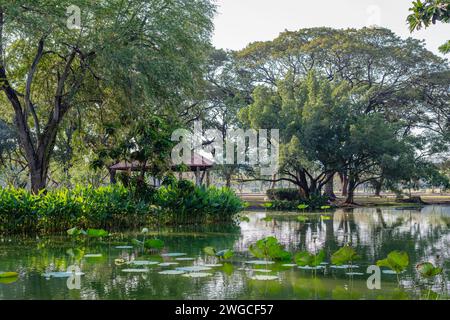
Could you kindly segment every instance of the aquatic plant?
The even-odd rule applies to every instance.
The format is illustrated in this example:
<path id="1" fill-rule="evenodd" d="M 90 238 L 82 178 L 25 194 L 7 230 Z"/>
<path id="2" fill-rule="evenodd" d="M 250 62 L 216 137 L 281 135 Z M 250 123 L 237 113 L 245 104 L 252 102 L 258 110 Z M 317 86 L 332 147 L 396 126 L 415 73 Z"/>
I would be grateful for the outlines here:
<path id="1" fill-rule="evenodd" d="M 297 220 L 300 222 L 305 222 L 309 221 L 309 217 L 305 216 L 297 216 Z"/>
<path id="2" fill-rule="evenodd" d="M 294 258 L 295 263 L 299 266 L 304 267 L 308 266 L 311 267 L 315 268 L 321 265 L 323 262 L 325 258 L 325 252 L 324 250 L 320 250 L 317 254 L 314 254 L 307 251 L 300 252 L 295 255 Z"/>
<path id="3" fill-rule="evenodd" d="M 436 267 L 430 262 L 423 262 L 425 263 L 421 263 L 416 266 L 416 269 L 420 275 L 426 278 L 432 278 L 442 274 L 444 268 Z"/>
<path id="4" fill-rule="evenodd" d="M 157 250 L 161 250 L 164 246 L 165 242 L 159 239 L 155 238 L 153 239 L 149 239 L 144 242 L 143 243 L 144 248 L 148 249 Z"/>
<path id="5" fill-rule="evenodd" d="M 359 259 L 361 257 L 359 257 L 354 249 L 348 245 L 346 245 L 335 252 L 331 257 L 331 261 L 334 265 L 341 266 L 345 264 L 352 266 L 353 262 Z"/>
<path id="6" fill-rule="evenodd" d="M 390 269 L 396 273 L 398 283 L 400 283 L 399 274 L 406 270 L 406 269 L 409 265 L 409 257 L 407 253 L 405 252 L 397 251 L 393 251 L 389 253 L 385 259 L 379 260 L 377 261 L 376 265 L 380 267 L 386 267 Z"/>
<path id="7" fill-rule="evenodd" d="M 260 258 L 284 261 L 290 259 L 292 254 L 285 250 L 284 248 L 278 241 L 275 237 L 271 236 L 258 240 L 255 244 L 250 245 L 249 250 L 255 257 Z"/>
<path id="8" fill-rule="evenodd" d="M 262 207 L 268 209 L 272 207 L 273 207 L 273 203 L 269 202 L 268 202 L 261 204 Z"/>
<path id="9" fill-rule="evenodd" d="M 229 259 L 234 256 L 234 251 L 229 249 L 222 250 L 218 251 L 213 247 L 205 247 L 203 250 L 206 254 L 210 256 L 214 256 L 220 259 L 228 260 Z"/>

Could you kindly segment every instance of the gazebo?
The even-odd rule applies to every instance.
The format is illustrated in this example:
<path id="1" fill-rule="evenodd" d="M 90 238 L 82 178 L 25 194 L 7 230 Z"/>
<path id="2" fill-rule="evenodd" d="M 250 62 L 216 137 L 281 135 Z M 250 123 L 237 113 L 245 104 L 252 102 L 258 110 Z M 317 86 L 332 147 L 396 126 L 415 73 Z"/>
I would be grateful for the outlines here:
<path id="1" fill-rule="evenodd" d="M 184 165 L 188 167 L 190 172 L 194 173 L 195 181 L 196 185 L 202 185 L 206 175 L 206 185 L 209 186 L 210 182 L 210 169 L 214 167 L 214 162 L 194 153 L 189 163 L 184 163 Z M 111 183 L 115 183 L 116 179 L 116 173 L 119 171 L 131 172 L 142 171 L 142 165 L 139 161 L 134 161 L 130 162 L 122 161 L 110 167 Z M 173 171 L 179 171 L 179 178 L 182 179 L 183 177 L 183 171 L 180 171 L 180 166 L 172 164 L 171 167 Z M 144 169 L 146 172 L 150 167 L 146 165 Z"/>

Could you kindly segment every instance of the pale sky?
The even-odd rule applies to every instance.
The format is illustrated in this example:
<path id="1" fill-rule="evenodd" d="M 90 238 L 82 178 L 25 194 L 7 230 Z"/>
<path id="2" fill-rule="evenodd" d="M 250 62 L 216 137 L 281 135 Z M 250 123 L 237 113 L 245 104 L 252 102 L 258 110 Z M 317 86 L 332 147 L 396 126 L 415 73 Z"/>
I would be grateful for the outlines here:
<path id="1" fill-rule="evenodd" d="M 406 19 L 413 0 L 318 0 L 314 1 L 304 0 L 216 0 L 218 6 L 218 13 L 215 19 L 215 32 L 212 43 L 218 48 L 238 50 L 244 48 L 249 42 L 272 40 L 281 32 L 285 30 L 297 30 L 303 28 L 323 26 L 337 28 L 359 28 L 372 25 L 380 25 L 390 29 L 403 38 L 410 36 L 425 40 L 428 49 L 437 53 L 438 47 L 450 39 L 450 24 L 439 23 L 430 27 L 426 30 L 417 31 L 412 34 L 408 30 Z"/>

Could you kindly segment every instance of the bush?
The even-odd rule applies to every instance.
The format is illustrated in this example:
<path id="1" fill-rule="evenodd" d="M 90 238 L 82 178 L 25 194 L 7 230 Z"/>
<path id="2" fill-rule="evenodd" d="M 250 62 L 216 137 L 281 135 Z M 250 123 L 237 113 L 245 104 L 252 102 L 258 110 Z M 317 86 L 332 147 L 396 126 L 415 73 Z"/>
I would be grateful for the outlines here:
<path id="1" fill-rule="evenodd" d="M 284 211 L 294 211 L 298 210 L 298 206 L 304 204 L 308 206 L 308 210 L 320 209 L 323 206 L 329 205 L 328 196 L 313 196 L 306 200 L 295 201 L 281 200 L 275 200 L 271 202 L 272 204 L 271 209 L 275 210 Z"/>
<path id="2" fill-rule="evenodd" d="M 155 204 L 161 206 L 160 219 L 160 223 L 180 223 L 189 224 L 209 221 L 218 222 L 231 222 L 235 214 L 242 210 L 243 204 L 233 191 L 228 188 L 202 187 L 195 186 L 191 181 L 183 180 L 171 180 L 158 189 L 155 198 Z"/>
<path id="3" fill-rule="evenodd" d="M 282 188 L 278 189 L 270 189 L 265 192 L 270 200 L 274 200 L 285 201 L 283 200 L 292 201 L 297 201 L 302 200 L 302 198 L 300 194 L 298 189 L 286 188 Z"/>
<path id="4" fill-rule="evenodd" d="M 89 187 L 77 187 L 72 190 L 61 189 L 33 195 L 26 190 L 10 188 L 0 189 L 0 233 L 40 233 L 63 232 L 73 227 L 115 230 L 141 227 L 157 220 L 160 223 L 169 224 L 201 223 L 211 221 L 231 222 L 234 216 L 244 205 L 232 190 L 225 188 L 214 188 L 197 187 L 189 181 L 180 181 L 172 180 L 157 190 L 147 190 L 149 194 L 143 194 L 141 189 L 138 193 L 135 188 L 128 189 L 121 185 L 115 185 L 97 188 Z"/>

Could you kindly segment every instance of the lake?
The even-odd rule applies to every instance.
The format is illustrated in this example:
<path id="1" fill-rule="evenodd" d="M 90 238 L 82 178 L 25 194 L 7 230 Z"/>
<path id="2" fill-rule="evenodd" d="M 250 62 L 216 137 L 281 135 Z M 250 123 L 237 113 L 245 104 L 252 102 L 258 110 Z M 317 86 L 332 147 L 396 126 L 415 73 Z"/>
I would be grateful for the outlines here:
<path id="1" fill-rule="evenodd" d="M 146 238 L 156 235 L 166 243 L 162 255 L 145 253 L 140 248 L 132 247 L 132 238 L 142 239 L 143 235 L 137 232 L 116 235 L 111 239 L 103 241 L 93 240 L 77 241 L 65 236 L 39 237 L 0 237 L 0 272 L 14 271 L 19 273 L 19 277 L 12 279 L 0 279 L 0 299 L 440 299 L 447 298 L 448 272 L 450 257 L 450 206 L 427 206 L 420 209 L 409 208 L 361 208 L 313 214 L 307 223 L 296 220 L 299 213 L 259 212 L 243 212 L 249 219 L 232 226 L 216 225 L 192 227 L 167 228 L 152 231 Z M 291 262 L 267 264 L 252 264 L 247 262 L 256 260 L 248 251 L 249 245 L 266 236 L 275 236 L 290 252 L 326 250 L 327 257 L 321 269 L 314 271 L 293 266 Z M 367 268 L 394 250 L 406 251 L 411 259 L 408 270 L 400 275 L 400 286 L 396 276 L 382 267 L 380 290 L 369 290 L 367 286 Z M 348 242 L 355 248 L 360 257 L 351 270 L 330 265 L 330 255 Z M 426 261 L 444 266 L 444 275 L 437 277 L 435 281 L 422 282 L 415 269 L 416 264 Z M 235 256 L 226 263 L 204 254 L 203 248 L 208 246 L 223 249 L 229 248 L 235 250 Z M 70 266 L 79 274 L 62 275 Z M 263 221 L 266 216 L 272 216 L 274 221 Z M 274 280 L 263 280 L 267 277 Z"/>

